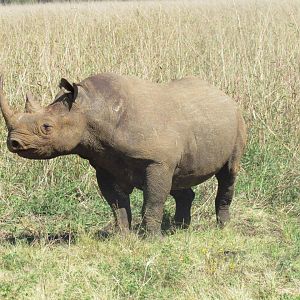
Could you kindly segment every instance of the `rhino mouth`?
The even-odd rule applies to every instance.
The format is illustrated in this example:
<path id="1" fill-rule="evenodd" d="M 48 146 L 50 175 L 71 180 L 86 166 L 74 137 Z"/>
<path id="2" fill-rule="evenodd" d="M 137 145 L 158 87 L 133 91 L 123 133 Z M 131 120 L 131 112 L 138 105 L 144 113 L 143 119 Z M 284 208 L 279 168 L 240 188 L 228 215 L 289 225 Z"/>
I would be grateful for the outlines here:
<path id="1" fill-rule="evenodd" d="M 44 154 L 40 153 L 37 149 L 31 148 L 30 149 L 22 150 L 15 152 L 17 155 L 23 158 L 30 159 L 36 159 L 40 160 L 47 159 L 51 159 L 56 157 L 59 156 L 58 154 L 54 153 L 48 154 Z"/>
<path id="2" fill-rule="evenodd" d="M 37 153 L 35 149 L 31 148 L 30 149 L 26 149 L 20 150 L 13 152 L 15 153 L 19 156 L 24 158 L 33 159 L 38 159 L 40 157 Z"/>
<path id="3" fill-rule="evenodd" d="M 27 158 L 31 159 L 29 158 L 35 159 L 33 158 L 38 158 L 39 156 L 36 149 L 32 148 L 28 148 L 16 149 L 9 146 L 10 147 L 8 147 L 11 152 L 16 154 L 21 157 Z"/>

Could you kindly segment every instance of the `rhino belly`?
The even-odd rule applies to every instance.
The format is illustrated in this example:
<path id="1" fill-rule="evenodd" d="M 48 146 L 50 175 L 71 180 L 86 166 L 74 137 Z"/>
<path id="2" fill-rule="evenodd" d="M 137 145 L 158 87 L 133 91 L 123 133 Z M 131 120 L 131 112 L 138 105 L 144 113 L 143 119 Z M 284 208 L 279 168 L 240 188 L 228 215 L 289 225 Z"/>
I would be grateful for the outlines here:
<path id="1" fill-rule="evenodd" d="M 210 173 L 210 174 L 199 176 L 191 175 L 179 176 L 175 176 L 173 177 L 172 186 L 172 190 L 183 189 L 189 188 L 197 185 L 200 184 L 205 181 L 212 177 L 216 173 Z"/>
<path id="2" fill-rule="evenodd" d="M 219 134 L 217 130 L 213 130 L 214 134 L 210 134 L 210 131 L 206 129 L 206 134 L 202 133 L 201 138 L 195 138 L 195 135 L 187 142 L 179 163 L 173 175 L 172 188 L 175 189 L 189 188 L 205 181 L 217 173 L 226 163 L 232 155 L 236 139 L 236 129 L 228 130 Z"/>

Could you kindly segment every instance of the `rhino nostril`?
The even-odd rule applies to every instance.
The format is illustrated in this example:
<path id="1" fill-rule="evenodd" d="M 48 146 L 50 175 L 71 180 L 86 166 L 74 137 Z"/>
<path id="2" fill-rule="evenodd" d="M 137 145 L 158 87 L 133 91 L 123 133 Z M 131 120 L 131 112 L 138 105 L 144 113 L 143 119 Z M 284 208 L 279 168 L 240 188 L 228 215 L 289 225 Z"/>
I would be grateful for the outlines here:
<path id="1" fill-rule="evenodd" d="M 16 150 L 21 148 L 22 147 L 20 143 L 16 140 L 11 140 L 11 145 L 13 149 L 17 149 Z"/>

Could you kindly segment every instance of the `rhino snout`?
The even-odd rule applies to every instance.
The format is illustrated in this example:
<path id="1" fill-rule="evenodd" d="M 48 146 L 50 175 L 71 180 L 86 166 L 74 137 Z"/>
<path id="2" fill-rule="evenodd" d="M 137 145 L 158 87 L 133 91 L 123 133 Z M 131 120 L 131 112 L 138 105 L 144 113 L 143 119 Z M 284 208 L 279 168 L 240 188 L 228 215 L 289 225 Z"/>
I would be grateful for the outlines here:
<path id="1" fill-rule="evenodd" d="M 13 151 L 11 152 L 16 152 L 21 150 L 25 150 L 24 147 L 23 143 L 19 140 L 14 138 L 9 138 L 8 140 L 8 144 L 9 150 Z"/>

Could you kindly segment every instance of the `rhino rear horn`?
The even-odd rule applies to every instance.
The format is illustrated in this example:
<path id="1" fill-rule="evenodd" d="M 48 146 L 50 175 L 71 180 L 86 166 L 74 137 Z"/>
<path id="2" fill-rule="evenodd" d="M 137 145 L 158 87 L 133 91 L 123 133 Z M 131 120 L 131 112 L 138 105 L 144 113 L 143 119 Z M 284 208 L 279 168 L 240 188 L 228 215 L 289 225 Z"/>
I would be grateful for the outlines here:
<path id="1" fill-rule="evenodd" d="M 27 92 L 26 95 L 25 112 L 28 113 L 34 113 L 41 110 L 41 107 L 34 97 L 31 92 Z"/>
<path id="2" fill-rule="evenodd" d="M 72 93 L 73 97 L 72 101 L 73 100 L 74 102 L 76 98 L 78 93 L 78 87 L 74 82 L 73 85 L 67 80 L 65 78 L 61 78 L 61 80 L 59 86 L 60 88 L 64 88 L 67 91 Z"/>

